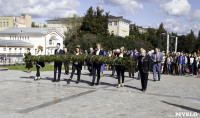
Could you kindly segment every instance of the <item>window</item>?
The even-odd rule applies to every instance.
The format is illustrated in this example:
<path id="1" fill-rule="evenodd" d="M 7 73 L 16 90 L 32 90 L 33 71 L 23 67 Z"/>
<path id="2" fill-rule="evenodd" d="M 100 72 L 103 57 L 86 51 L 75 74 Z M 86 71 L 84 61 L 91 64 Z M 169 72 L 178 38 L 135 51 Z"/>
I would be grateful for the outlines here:
<path id="1" fill-rule="evenodd" d="M 10 35 L 10 41 L 12 37 Z"/>
<path id="2" fill-rule="evenodd" d="M 22 48 L 20 48 L 20 53 L 22 53 Z"/>
<path id="3" fill-rule="evenodd" d="M 52 45 L 52 40 L 49 40 L 49 45 Z"/>
<path id="4" fill-rule="evenodd" d="M 2 27 L 2 22 L 0 22 L 0 27 Z"/>
<path id="5" fill-rule="evenodd" d="M 17 48 L 15 48 L 15 53 L 17 53 Z"/>
<path id="6" fill-rule="evenodd" d="M 115 22 L 114 25 L 117 26 L 117 22 Z"/>
<path id="7" fill-rule="evenodd" d="M 9 22 L 7 22 L 7 27 L 9 27 Z"/>
<path id="8" fill-rule="evenodd" d="M 3 22 L 3 27 L 5 27 L 5 22 Z"/>
<path id="9" fill-rule="evenodd" d="M 3 48 L 3 51 L 6 51 L 6 48 Z"/>
<path id="10" fill-rule="evenodd" d="M 109 26 L 112 26 L 112 22 L 109 22 Z"/>
<path id="11" fill-rule="evenodd" d="M 11 48 L 9 48 L 9 53 L 11 53 Z"/>

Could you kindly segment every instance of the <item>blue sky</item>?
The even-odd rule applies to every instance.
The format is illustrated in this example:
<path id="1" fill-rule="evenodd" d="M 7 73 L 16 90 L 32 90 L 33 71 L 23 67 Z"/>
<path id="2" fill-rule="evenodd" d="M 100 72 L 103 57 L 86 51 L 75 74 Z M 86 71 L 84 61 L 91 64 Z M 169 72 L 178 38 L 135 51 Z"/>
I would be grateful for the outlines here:
<path id="1" fill-rule="evenodd" d="M 197 35 L 200 29 L 200 0 L 101 0 L 103 11 L 109 11 L 111 15 L 119 16 L 123 16 L 124 18 L 133 21 L 131 22 L 144 27 L 149 27 L 158 28 L 159 24 L 163 21 L 165 29 L 169 32 L 175 32 L 179 34 L 187 34 L 190 30 L 194 30 L 195 34 Z M 52 19 L 56 17 L 66 17 L 71 16 L 74 14 L 78 14 L 79 16 L 83 16 L 91 5 L 95 8 L 99 5 L 99 0 L 41 0 L 18 0 L 18 2 L 15 0 L 0 0 L 0 16 L 19 16 L 23 13 L 32 15 L 34 22 L 40 22 L 44 23 L 46 19 Z"/>

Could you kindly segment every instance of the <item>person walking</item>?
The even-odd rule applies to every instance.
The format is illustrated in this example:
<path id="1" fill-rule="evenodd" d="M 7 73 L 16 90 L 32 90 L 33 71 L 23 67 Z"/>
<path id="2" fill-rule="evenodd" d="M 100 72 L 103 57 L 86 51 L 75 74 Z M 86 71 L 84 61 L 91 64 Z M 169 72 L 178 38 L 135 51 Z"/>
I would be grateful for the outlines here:
<path id="1" fill-rule="evenodd" d="M 77 79 L 76 83 L 78 84 L 80 81 L 81 72 L 82 68 L 82 62 L 76 62 L 78 61 L 74 62 L 73 63 L 72 68 L 72 72 L 68 82 L 69 85 L 70 83 L 70 82 L 72 79 L 76 69 L 77 71 Z M 77 44 L 76 51 L 75 55 L 81 55 L 82 53 L 81 52 L 79 44 L 78 46 Z"/>
<path id="2" fill-rule="evenodd" d="M 29 70 L 26 72 L 30 73 L 31 72 L 31 68 L 33 68 L 32 62 L 31 61 L 27 61 L 29 62 L 26 62 L 26 68 Z M 31 56 L 30 48 L 27 49 L 27 54 L 25 55 L 30 56 Z"/>
<path id="3" fill-rule="evenodd" d="M 142 87 L 141 91 L 144 92 L 145 92 L 147 88 L 148 78 L 149 73 L 150 75 L 151 63 L 151 59 L 149 55 L 147 55 L 145 50 L 143 48 L 141 51 L 141 55 L 139 57 L 138 65 L 140 76 L 141 74 L 141 83 Z"/>
<path id="4" fill-rule="evenodd" d="M 155 48 L 154 52 L 151 57 L 153 64 L 153 78 L 155 82 L 156 80 L 156 70 L 158 73 L 158 81 L 160 81 L 161 75 L 161 61 L 163 58 L 163 56 L 161 52 L 160 53 L 158 48 Z"/>
<path id="5" fill-rule="evenodd" d="M 99 85 L 100 79 L 100 73 L 101 65 L 103 64 L 99 64 L 95 62 L 93 62 L 93 77 L 92 81 L 91 86 L 98 85 Z M 96 49 L 93 53 L 93 55 L 102 55 L 103 56 L 104 55 L 104 51 L 102 50 L 101 49 L 101 45 L 99 44 L 95 45 L 97 46 L 97 51 Z M 95 84 L 96 77 L 96 73 L 97 75 L 97 81 Z"/>
<path id="6" fill-rule="evenodd" d="M 52 82 L 59 82 L 60 81 L 61 73 L 62 66 L 62 62 L 54 61 L 54 78 Z M 65 53 L 64 52 L 61 48 L 60 50 L 60 43 L 57 43 L 57 49 L 56 49 L 54 54 L 56 55 L 60 55 Z M 56 80 L 57 71 L 58 69 L 58 80 Z"/>
<path id="7" fill-rule="evenodd" d="M 37 68 L 36 76 L 34 80 L 37 81 L 35 80 L 40 80 L 41 79 L 40 74 L 40 68 L 44 68 L 45 67 L 45 63 L 41 61 L 37 61 L 36 64 L 36 70 Z M 38 52 L 37 50 L 36 55 L 37 56 L 45 55 L 43 53 L 43 47 L 42 46 L 38 46 L 38 50 L 37 48 Z"/>

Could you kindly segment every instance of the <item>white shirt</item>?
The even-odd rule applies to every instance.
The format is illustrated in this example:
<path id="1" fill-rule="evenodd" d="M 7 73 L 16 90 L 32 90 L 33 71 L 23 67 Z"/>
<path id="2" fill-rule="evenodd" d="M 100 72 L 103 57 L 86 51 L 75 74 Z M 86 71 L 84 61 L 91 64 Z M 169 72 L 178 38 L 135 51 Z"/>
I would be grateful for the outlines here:
<path id="1" fill-rule="evenodd" d="M 101 50 L 97 50 L 96 55 L 99 55 L 100 51 Z"/>
<path id="2" fill-rule="evenodd" d="M 123 57 L 123 56 L 122 52 L 119 56 L 119 57 Z"/>
<path id="3" fill-rule="evenodd" d="M 193 64 L 194 60 L 193 56 L 191 59 L 190 57 L 190 64 Z"/>
<path id="4" fill-rule="evenodd" d="M 76 55 L 79 55 L 79 53 L 76 53 Z"/>

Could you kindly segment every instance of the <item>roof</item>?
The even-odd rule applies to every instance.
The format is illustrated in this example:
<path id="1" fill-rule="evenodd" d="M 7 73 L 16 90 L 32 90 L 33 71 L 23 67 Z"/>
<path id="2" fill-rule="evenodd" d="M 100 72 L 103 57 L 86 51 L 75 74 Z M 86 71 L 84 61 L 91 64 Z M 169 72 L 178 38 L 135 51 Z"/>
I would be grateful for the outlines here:
<path id="1" fill-rule="evenodd" d="M 39 27 L 29 28 L 23 27 L 20 27 L 16 28 L 10 28 L 0 32 L 0 35 L 14 34 L 27 35 L 44 35 L 49 33 L 55 30 L 57 33 L 61 34 L 62 37 L 64 37 L 64 34 L 63 34 L 57 30 L 55 29 L 57 28 L 51 27 Z"/>
<path id="2" fill-rule="evenodd" d="M 24 41 L 18 40 L 6 40 L 0 39 L 0 46 L 4 46 L 13 47 L 33 47 L 34 45 L 30 43 Z"/>
<path id="3" fill-rule="evenodd" d="M 46 20 L 47 21 L 58 21 L 69 20 L 68 18 L 56 18 L 58 19 Z"/>
<path id="4" fill-rule="evenodd" d="M 128 23 L 132 22 L 131 21 L 123 18 L 123 16 L 117 16 L 109 15 L 108 17 L 109 21 L 123 21 Z"/>

